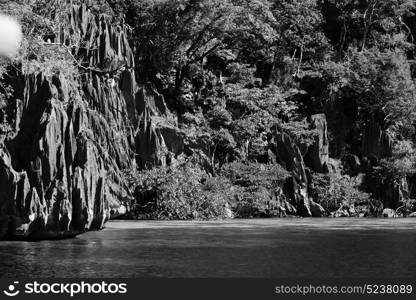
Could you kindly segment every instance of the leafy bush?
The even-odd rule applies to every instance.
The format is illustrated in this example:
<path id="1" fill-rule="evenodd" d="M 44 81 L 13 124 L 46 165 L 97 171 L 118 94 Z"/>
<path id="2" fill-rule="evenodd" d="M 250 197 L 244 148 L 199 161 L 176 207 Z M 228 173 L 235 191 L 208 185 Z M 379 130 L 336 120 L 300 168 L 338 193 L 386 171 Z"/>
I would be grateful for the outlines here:
<path id="1" fill-rule="evenodd" d="M 130 180 L 130 184 L 136 191 L 136 196 L 138 199 L 142 195 L 153 195 L 144 199 L 146 203 L 136 203 L 133 208 L 133 213 L 138 217 L 143 217 L 155 219 L 172 219 L 177 220 L 221 218 L 226 216 L 226 212 L 225 208 L 227 203 L 231 202 L 233 196 L 229 194 L 229 183 L 219 178 L 212 178 L 201 169 L 196 163 L 191 160 L 187 160 L 174 167 L 160 167 L 142 172 L 135 172 L 129 175 Z M 155 208 L 151 212 L 142 209 L 149 204 Z"/>
<path id="2" fill-rule="evenodd" d="M 375 47 L 364 51 L 351 51 L 348 58 L 342 64 L 338 64 L 331 62 L 326 64 L 325 66 L 332 95 L 332 99 L 354 99 L 357 110 L 357 121 L 360 126 L 367 124 L 369 122 L 377 122 L 384 128 L 390 128 L 397 135 L 406 138 L 410 138 L 414 131 L 412 123 L 414 119 L 416 110 L 416 89 L 411 75 L 409 62 L 406 58 L 406 54 L 399 50 L 391 50 L 381 51 Z"/>
<path id="3" fill-rule="evenodd" d="M 242 145 L 249 140 L 259 137 L 262 133 L 267 134 L 270 130 L 276 120 L 268 113 L 264 111 L 259 111 L 259 112 L 248 115 L 238 119 L 233 122 L 230 130 L 240 145 Z"/>
<path id="4" fill-rule="evenodd" d="M 228 79 L 227 78 L 227 83 L 237 84 L 238 83 L 244 85 L 246 85 L 254 82 L 255 78 L 254 77 L 255 70 L 254 68 L 250 68 L 249 65 L 237 63 L 233 63 L 228 66 L 228 67 L 230 75 Z"/>
<path id="5" fill-rule="evenodd" d="M 5 13 L 14 16 L 21 22 L 24 38 L 21 44 L 18 57 L 13 61 L 9 61 L 9 65 L 25 74 L 34 74 L 41 73 L 48 77 L 59 74 L 67 80 L 69 86 L 69 90 L 75 90 L 78 86 L 78 63 L 75 58 L 71 53 L 71 46 L 77 46 L 78 41 L 66 46 L 48 42 L 49 37 L 56 35 L 67 18 L 65 17 L 70 6 L 63 1 L 48 1 L 44 0 L 26 1 L 18 0 L 20 1 L 8 1 L 0 4 L 0 10 Z"/>
<path id="6" fill-rule="evenodd" d="M 246 218 L 251 217 L 266 217 L 279 216 L 281 211 L 281 200 L 286 200 L 286 196 L 281 193 L 283 185 L 290 174 L 279 165 L 269 165 L 254 163 L 246 163 L 235 162 L 223 166 L 219 176 L 227 178 L 233 184 L 234 192 L 234 201 L 232 205 L 236 217 Z"/>
<path id="7" fill-rule="evenodd" d="M 78 68 L 75 61 L 68 52 L 69 50 L 59 45 L 44 44 L 42 40 L 38 40 L 36 41 L 32 40 L 24 45 L 26 54 L 29 59 L 25 60 L 22 67 L 23 72 L 27 74 L 36 74 L 41 73 L 50 78 L 54 75 L 61 74 L 70 84 L 70 90 L 77 89 Z"/>
<path id="8" fill-rule="evenodd" d="M 230 113 L 224 108 L 217 106 L 210 110 L 207 114 L 207 118 L 210 123 L 211 126 L 215 128 L 222 127 L 227 127 L 231 124 L 232 120 L 232 117 Z"/>
<path id="9" fill-rule="evenodd" d="M 192 219 L 210 219 L 223 218 L 229 215 L 229 207 L 232 208 L 236 217 L 253 217 L 276 216 L 280 211 L 280 199 L 275 195 L 275 191 L 281 187 L 290 174 L 278 165 L 270 165 L 233 163 L 225 164 L 217 176 L 213 177 L 204 172 L 195 156 L 191 159 L 182 160 L 179 165 L 168 167 L 160 167 L 140 172 L 130 172 L 126 175 L 131 187 L 135 189 L 136 201 L 133 205 L 132 215 L 136 218 L 167 219 L 185 220 Z"/>
<path id="10" fill-rule="evenodd" d="M 227 100 L 227 107 L 233 108 L 234 107 L 240 107 L 240 112 L 234 116 L 239 117 L 243 115 L 251 114 L 263 110 L 267 112 L 274 117 L 290 119 L 295 119 L 298 115 L 298 106 L 294 102 L 287 99 L 282 91 L 278 87 L 274 86 L 266 88 L 246 88 L 239 84 L 228 84 L 224 87 Z"/>
<path id="11" fill-rule="evenodd" d="M 240 188 L 236 195 L 236 200 L 234 205 L 235 217 L 240 218 L 269 217 L 278 216 L 280 212 L 280 208 L 279 203 L 274 196 L 272 191 L 264 187 L 260 186 L 252 186 L 245 188 Z"/>
<path id="12" fill-rule="evenodd" d="M 407 186 L 407 179 L 413 178 L 416 174 L 416 152 L 413 143 L 409 141 L 397 141 L 393 148 L 393 157 L 383 159 L 371 168 L 369 175 L 372 185 L 371 187 L 378 196 L 389 187 L 392 188 L 398 188 L 403 192 L 402 197 L 406 200 L 413 195 L 407 194 L 410 192 L 406 186 L 402 186 L 404 182 Z M 392 203 L 392 205 L 400 205 L 397 203 Z"/>
<path id="13" fill-rule="evenodd" d="M 294 121 L 286 123 L 282 123 L 277 127 L 280 127 L 299 143 L 307 146 L 312 145 L 315 141 L 314 139 L 318 132 L 314 129 L 310 129 L 310 125 L 305 118 L 304 120 L 300 121 Z"/>
<path id="14" fill-rule="evenodd" d="M 353 180 L 346 176 L 334 175 L 336 174 L 329 175 L 313 174 L 310 189 L 310 194 L 314 201 L 320 204 L 330 213 L 338 210 L 344 208 L 348 209 L 362 206 L 370 209 L 375 206 L 371 198 L 371 195 L 359 190 Z"/>
<path id="15" fill-rule="evenodd" d="M 260 186 L 272 189 L 283 185 L 287 178 L 290 177 L 290 173 L 278 164 L 274 165 L 269 165 L 254 163 L 247 163 L 235 162 L 228 164 L 224 165 L 219 175 L 226 177 L 234 184 L 244 187 L 256 186 Z"/>

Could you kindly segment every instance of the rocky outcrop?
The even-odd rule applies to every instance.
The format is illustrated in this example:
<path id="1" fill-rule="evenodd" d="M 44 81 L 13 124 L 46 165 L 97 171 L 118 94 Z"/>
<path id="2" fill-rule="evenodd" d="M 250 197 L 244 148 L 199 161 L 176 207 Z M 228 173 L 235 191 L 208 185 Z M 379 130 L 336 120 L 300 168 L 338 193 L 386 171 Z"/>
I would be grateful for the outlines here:
<path id="1" fill-rule="evenodd" d="M 66 20 L 55 35 L 49 37 L 50 47 L 60 47 L 70 52 L 80 73 L 72 77 L 65 72 L 48 75 L 40 73 L 18 75 L 13 85 L 21 88 L 21 99 L 9 104 L 14 132 L 5 142 L 0 151 L 0 238 L 23 239 L 61 238 L 75 235 L 90 230 L 101 229 L 109 218 L 125 213 L 132 195 L 123 172 L 138 167 L 142 169 L 157 165 L 166 165 L 184 150 L 183 133 L 177 128 L 177 121 L 169 111 L 162 96 L 150 86 L 139 88 L 136 83 L 134 71 L 134 57 L 127 40 L 128 28 L 123 25 L 112 25 L 108 17 L 92 15 L 85 4 L 69 7 Z"/>
<path id="2" fill-rule="evenodd" d="M 136 94 L 136 110 L 139 115 L 143 115 L 147 111 L 149 115 L 154 116 L 162 116 L 167 117 L 169 113 L 168 109 L 163 96 L 156 91 L 150 86 L 140 88 Z"/>
<path id="3" fill-rule="evenodd" d="M 360 171 L 362 166 L 361 167 L 361 162 L 357 155 L 351 154 L 347 154 L 342 158 L 343 168 L 345 172 L 353 176 L 357 175 Z"/>
<path id="4" fill-rule="evenodd" d="M 371 159 L 379 159 L 392 156 L 392 140 L 388 133 L 380 128 L 380 126 L 374 123 L 369 123 L 364 131 L 362 139 L 362 153 L 363 157 L 367 157 Z"/>
<path id="5" fill-rule="evenodd" d="M 300 151 L 295 141 L 284 131 L 281 131 L 276 133 L 273 143 L 278 163 L 282 165 L 287 170 L 291 172 L 292 176 L 286 181 L 285 188 L 289 193 L 293 205 L 297 210 L 298 214 L 302 216 L 312 216 L 308 194 L 308 181 L 305 169 L 304 161 Z"/>
<path id="6" fill-rule="evenodd" d="M 140 88 L 136 94 L 136 111 L 139 121 L 139 125 L 135 137 L 136 159 L 139 169 L 150 168 L 156 166 L 165 166 L 176 156 L 184 152 L 184 135 L 177 126 L 177 121 L 167 107 L 163 96 L 156 91 L 150 85 L 145 88 Z"/>
<path id="7" fill-rule="evenodd" d="M 387 180 L 381 183 L 373 180 L 375 179 L 370 177 L 369 183 L 370 189 L 373 195 L 383 203 L 384 208 L 396 209 L 401 206 L 403 202 L 414 196 L 410 193 L 407 176 L 403 174 L 398 178 L 391 180 Z M 383 185 L 381 189 L 381 184 Z"/>
<path id="8" fill-rule="evenodd" d="M 309 177 L 307 171 L 307 166 L 316 172 L 325 173 L 329 172 L 329 159 L 327 127 L 326 118 L 324 114 L 317 114 L 310 117 L 310 128 L 315 131 L 315 138 L 312 144 L 308 146 L 298 141 L 287 132 L 279 127 L 275 128 L 275 135 L 271 143 L 273 152 L 276 157 L 276 162 L 292 173 L 292 176 L 286 180 L 285 189 L 288 193 L 291 200 L 291 205 L 295 207 L 298 215 L 306 217 L 321 217 L 326 215 L 326 211 L 319 203 L 315 203 L 309 196 Z"/>
<path id="9" fill-rule="evenodd" d="M 383 210 L 382 215 L 383 217 L 387 218 L 391 218 L 395 217 L 396 213 L 395 210 L 387 208 Z"/>
<path id="10" fill-rule="evenodd" d="M 308 152 L 305 157 L 305 161 L 306 165 L 310 167 L 313 171 L 321 173 L 326 173 L 330 170 L 328 169 L 329 153 L 329 148 L 328 135 L 327 122 L 325 114 L 318 114 L 310 116 L 311 129 L 316 132 L 314 142 L 311 146 L 309 146 Z"/>
<path id="11" fill-rule="evenodd" d="M 122 201 L 130 198 L 130 193 L 123 178 L 123 170 L 134 168 L 135 127 L 139 119 L 138 97 L 133 68 L 133 55 L 126 38 L 126 28 L 111 25 L 105 17 L 93 16 L 84 5 L 72 7 L 68 14 L 68 20 L 55 36 L 54 43 L 70 48 L 74 57 L 83 57 L 79 62 L 80 78 L 69 78 L 59 73 L 49 77 L 43 74 L 25 74 L 19 75 L 13 85 L 23 87 L 20 109 L 9 110 L 15 114 L 9 118 L 15 120 L 14 133 L 0 148 L 0 238 L 27 239 L 60 238 L 75 235 L 89 230 L 100 229 L 111 216 L 126 211 Z"/>
<path id="12" fill-rule="evenodd" d="M 141 121 L 138 132 L 136 136 L 135 141 L 137 152 L 136 159 L 138 163 L 138 167 L 141 169 L 150 168 L 156 166 L 166 166 L 166 160 L 167 150 L 166 145 L 159 129 L 151 116 L 146 112 L 143 119 Z"/>
<path id="13" fill-rule="evenodd" d="M 127 35 L 129 31 L 128 27 L 119 25 L 114 26 L 108 16 L 92 14 L 88 8 L 86 2 L 79 5 L 74 5 L 69 9 L 66 22 L 59 28 L 52 41 L 72 47 L 76 57 L 85 57 L 81 64 L 88 70 L 101 74 L 116 75 L 121 68 L 130 69 L 134 66 L 134 56 L 131 50 L 127 39 Z"/>

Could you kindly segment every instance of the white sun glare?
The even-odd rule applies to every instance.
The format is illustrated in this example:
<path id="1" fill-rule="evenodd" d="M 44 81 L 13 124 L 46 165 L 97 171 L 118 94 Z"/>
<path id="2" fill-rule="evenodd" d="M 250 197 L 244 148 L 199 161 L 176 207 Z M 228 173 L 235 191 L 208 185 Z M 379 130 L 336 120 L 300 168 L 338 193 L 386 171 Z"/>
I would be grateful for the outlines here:
<path id="1" fill-rule="evenodd" d="M 0 14 L 0 56 L 12 57 L 12 56 L 16 55 L 23 37 L 21 27 L 17 20 L 11 17 L 6 15 Z"/>

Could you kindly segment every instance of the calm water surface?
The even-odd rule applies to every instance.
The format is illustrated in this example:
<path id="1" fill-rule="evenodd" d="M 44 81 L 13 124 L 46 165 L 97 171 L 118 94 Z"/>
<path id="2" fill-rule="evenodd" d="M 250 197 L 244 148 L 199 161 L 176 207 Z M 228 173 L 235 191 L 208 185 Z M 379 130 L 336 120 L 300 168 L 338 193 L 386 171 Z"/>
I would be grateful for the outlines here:
<path id="1" fill-rule="evenodd" d="M 109 222 L 105 230 L 98 232 L 91 232 L 72 239 L 57 241 L 27 242 L 0 242 L 0 277 L 153 277 L 221 277 L 302 278 L 354 277 L 377 278 L 416 277 L 416 219 L 389 220 L 379 219 L 269 219 L 267 220 L 238 220 L 219 222 L 193 222 L 115 221 Z"/>

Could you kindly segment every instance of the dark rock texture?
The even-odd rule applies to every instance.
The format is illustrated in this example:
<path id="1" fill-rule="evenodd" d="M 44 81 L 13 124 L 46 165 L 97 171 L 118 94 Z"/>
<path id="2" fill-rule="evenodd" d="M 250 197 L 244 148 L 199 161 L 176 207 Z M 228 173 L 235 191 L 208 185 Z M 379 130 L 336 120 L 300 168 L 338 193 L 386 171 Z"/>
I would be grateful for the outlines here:
<path id="1" fill-rule="evenodd" d="M 310 121 L 312 129 L 316 131 L 315 141 L 309 148 L 305 160 L 306 164 L 311 167 L 314 171 L 322 173 L 328 173 L 329 150 L 328 131 L 327 126 L 327 122 L 325 114 L 317 114 L 310 117 Z"/>
<path id="2" fill-rule="evenodd" d="M 287 170 L 291 172 L 292 176 L 286 180 L 285 189 L 288 193 L 291 199 L 291 203 L 296 209 L 297 214 L 304 217 L 320 217 L 325 215 L 325 209 L 319 204 L 314 202 L 311 198 L 308 191 L 310 183 L 308 178 L 307 167 L 311 168 L 315 172 L 325 173 L 329 172 L 329 163 L 328 138 L 326 118 L 325 114 L 318 114 L 310 117 L 310 128 L 315 131 L 313 143 L 309 146 L 300 143 L 286 131 L 282 129 L 277 129 L 275 136 L 272 142 L 273 147 L 273 151 L 276 156 L 277 163 L 281 165 Z"/>
<path id="3" fill-rule="evenodd" d="M 304 161 L 298 146 L 292 138 L 286 132 L 277 132 L 274 143 L 276 156 L 279 163 L 286 169 L 292 173 L 292 177 L 289 178 L 286 183 L 286 190 L 288 190 L 292 202 L 298 213 L 302 216 L 312 216 L 310 209 L 310 205 L 308 193 L 308 181 L 305 169 Z"/>
<path id="4" fill-rule="evenodd" d="M 136 108 L 139 124 L 135 138 L 136 158 L 137 164 L 140 169 L 149 168 L 156 166 L 166 166 L 172 155 L 177 155 L 183 152 L 184 148 L 183 135 L 177 127 L 177 122 L 167 107 L 163 96 L 156 92 L 152 87 L 148 86 L 147 88 L 140 88 L 136 95 Z"/>
<path id="5" fill-rule="evenodd" d="M 387 132 L 381 129 L 379 125 L 371 123 L 367 125 L 364 131 L 362 139 L 362 152 L 363 156 L 372 159 L 378 159 L 392 156 L 392 140 Z"/>

